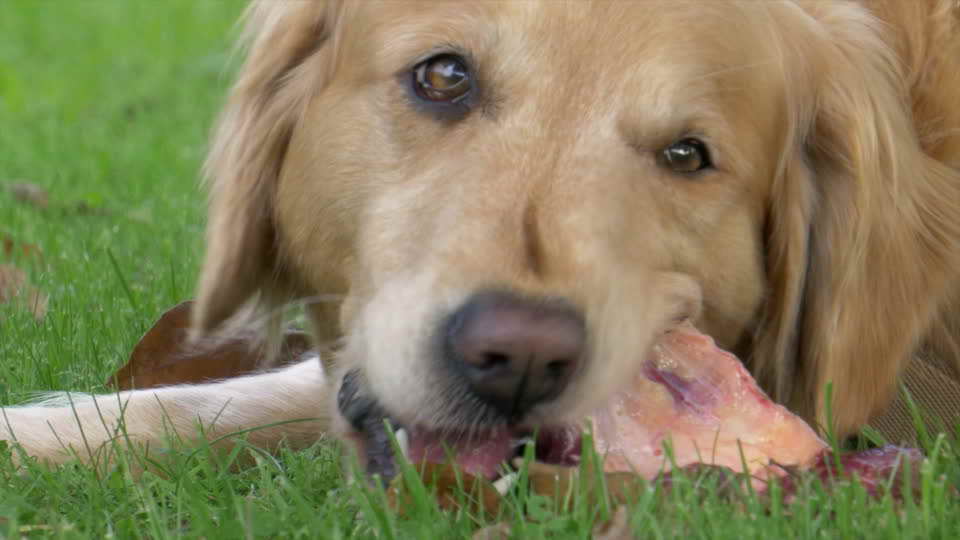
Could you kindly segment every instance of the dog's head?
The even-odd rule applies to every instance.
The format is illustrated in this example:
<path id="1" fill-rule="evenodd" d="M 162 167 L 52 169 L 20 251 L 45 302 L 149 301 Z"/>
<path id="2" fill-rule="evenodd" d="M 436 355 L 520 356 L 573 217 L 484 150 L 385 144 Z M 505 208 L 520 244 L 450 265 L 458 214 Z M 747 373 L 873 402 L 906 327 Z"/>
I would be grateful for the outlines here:
<path id="1" fill-rule="evenodd" d="M 346 342 L 333 369 L 345 431 L 365 430 L 386 418 L 426 433 L 485 434 L 490 439 L 577 421 L 628 382 L 660 334 L 685 317 L 744 357 L 775 396 L 814 417 L 825 383 L 833 382 L 837 427 L 846 432 L 864 423 L 889 396 L 902 363 L 933 315 L 947 279 L 949 243 L 957 221 L 946 203 L 950 171 L 925 156 L 916 140 L 897 60 L 881 39 L 883 29 L 865 10 L 847 3 L 741 2 L 574 2 L 333 1 L 257 3 L 251 10 L 251 49 L 220 126 L 210 161 L 212 189 L 208 252 L 200 286 L 196 325 L 213 329 L 254 296 L 276 303 L 303 295 L 342 294 L 335 316 Z"/>

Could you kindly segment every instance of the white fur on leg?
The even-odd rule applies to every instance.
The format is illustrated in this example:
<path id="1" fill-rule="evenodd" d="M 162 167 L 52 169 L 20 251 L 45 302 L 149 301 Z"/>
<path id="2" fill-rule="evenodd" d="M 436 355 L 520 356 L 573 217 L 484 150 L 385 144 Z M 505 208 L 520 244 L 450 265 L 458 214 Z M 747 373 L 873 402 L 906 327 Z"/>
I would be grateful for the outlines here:
<path id="1" fill-rule="evenodd" d="M 319 361 L 311 359 L 277 371 L 246 376 L 214 383 L 128 391 L 105 395 L 61 394 L 29 406 L 0 408 L 0 440 L 14 441 L 30 455 L 49 463 L 61 463 L 75 456 L 93 463 L 111 442 L 128 440 L 144 448 L 162 448 L 170 436 L 186 441 L 203 437 L 211 441 L 233 433 L 250 430 L 246 436 L 251 443 L 261 448 L 274 449 L 282 441 L 295 448 L 312 445 L 330 426 L 330 388 Z"/>

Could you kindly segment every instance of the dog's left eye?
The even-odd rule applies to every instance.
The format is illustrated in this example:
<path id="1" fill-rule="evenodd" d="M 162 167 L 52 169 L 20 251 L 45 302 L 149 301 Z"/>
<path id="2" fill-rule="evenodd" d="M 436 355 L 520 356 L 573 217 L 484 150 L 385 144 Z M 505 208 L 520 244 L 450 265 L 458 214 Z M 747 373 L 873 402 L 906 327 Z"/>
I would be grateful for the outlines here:
<path id="1" fill-rule="evenodd" d="M 694 173 L 712 166 L 712 162 L 708 148 L 704 142 L 695 138 L 685 138 L 670 145 L 662 151 L 662 156 L 664 164 L 674 172 L 687 174 Z"/>
<path id="2" fill-rule="evenodd" d="M 472 88 L 472 82 L 469 70 L 462 58 L 447 53 L 430 58 L 414 67 L 413 72 L 413 84 L 417 95 L 423 99 L 434 102 L 457 103 L 462 101 L 469 95 Z"/>

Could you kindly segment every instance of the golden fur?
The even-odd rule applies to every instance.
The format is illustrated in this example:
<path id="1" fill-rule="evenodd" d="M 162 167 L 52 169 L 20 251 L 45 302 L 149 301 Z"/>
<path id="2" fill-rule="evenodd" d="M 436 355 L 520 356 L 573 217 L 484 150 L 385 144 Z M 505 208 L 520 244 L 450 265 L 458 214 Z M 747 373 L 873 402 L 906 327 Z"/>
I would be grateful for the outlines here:
<path id="1" fill-rule="evenodd" d="M 377 399 L 404 421 L 439 425 L 470 424 L 454 410 L 426 355 L 433 322 L 477 290 L 493 286 L 533 295 L 562 296 L 585 312 L 592 348 L 590 362 L 558 399 L 532 410 L 532 422 L 580 417 L 619 389 L 659 332 L 684 315 L 742 357 L 771 395 L 822 426 L 829 420 L 841 435 L 855 432 L 889 404 L 905 366 L 921 348 L 957 365 L 960 330 L 960 39 L 957 4 L 951 0 L 811 0 L 695 2 L 659 1 L 392 2 L 333 0 L 300 3 L 262 0 L 249 10 L 248 55 L 216 132 L 208 164 L 211 195 L 206 259 L 199 284 L 195 328 L 209 334 L 240 313 L 266 313 L 294 299 L 333 294 L 343 301 L 310 306 L 319 341 L 344 340 L 338 354 L 268 374 L 213 384 L 88 398 L 71 408 L 6 408 L 5 423 L 28 452 L 56 462 L 63 446 L 95 448 L 110 438 L 124 402 L 126 432 L 147 443 L 163 433 L 162 410 L 182 433 L 195 422 L 216 423 L 209 436 L 305 416 L 320 420 L 262 430 L 254 441 L 271 447 L 284 438 L 297 445 L 348 429 L 334 411 L 334 395 L 343 369 L 360 368 Z M 473 57 L 485 93 L 480 107 L 458 122 L 437 121 L 411 105 L 398 76 L 424 57 L 451 45 Z M 658 164 L 655 151 L 688 134 L 702 136 L 715 150 L 716 171 L 694 178 L 679 177 Z M 833 389 L 833 419 L 823 409 L 827 382 Z"/>

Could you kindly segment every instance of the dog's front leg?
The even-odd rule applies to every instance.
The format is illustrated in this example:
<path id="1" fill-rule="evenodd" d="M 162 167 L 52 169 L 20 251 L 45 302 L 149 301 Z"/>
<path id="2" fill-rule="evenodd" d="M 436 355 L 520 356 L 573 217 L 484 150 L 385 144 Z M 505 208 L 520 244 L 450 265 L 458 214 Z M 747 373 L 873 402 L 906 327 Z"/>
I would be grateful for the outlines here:
<path id="1" fill-rule="evenodd" d="M 113 448 L 125 448 L 129 443 L 151 453 L 166 446 L 173 439 L 187 442 L 202 439 L 216 442 L 217 447 L 229 448 L 232 434 L 243 434 L 249 442 L 261 448 L 275 450 L 282 441 L 295 449 L 315 443 L 330 425 L 331 385 L 318 360 L 314 358 L 280 370 L 212 383 L 130 391 L 105 395 L 66 395 L 55 404 L 0 408 L 0 440 L 14 441 L 28 454 L 48 463 L 60 463 L 76 457 L 86 462 L 99 463 L 113 459 Z"/>

